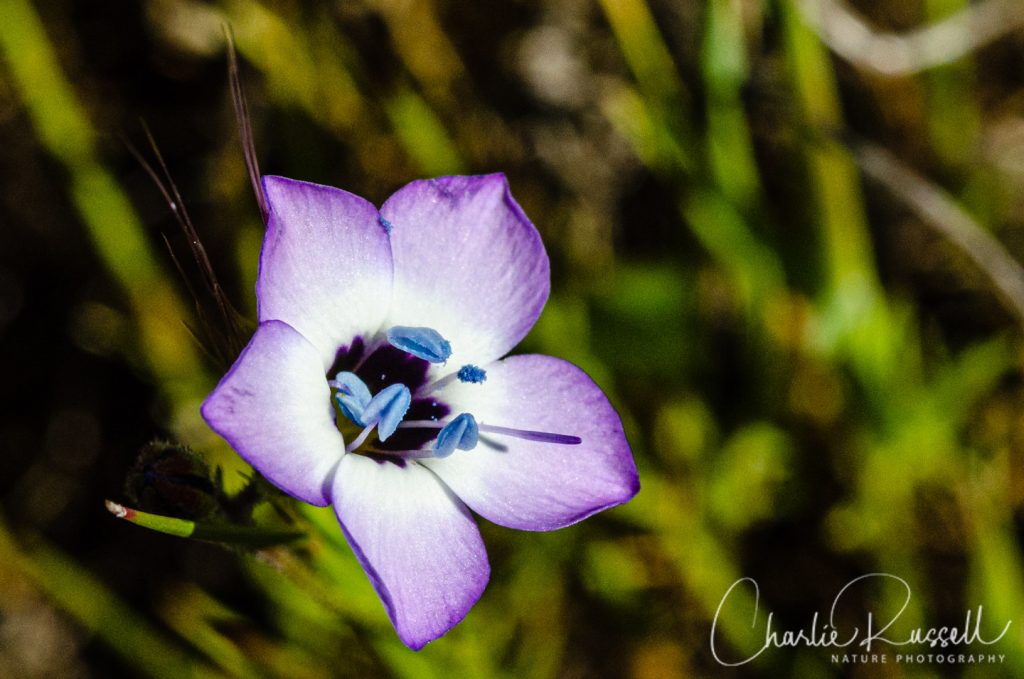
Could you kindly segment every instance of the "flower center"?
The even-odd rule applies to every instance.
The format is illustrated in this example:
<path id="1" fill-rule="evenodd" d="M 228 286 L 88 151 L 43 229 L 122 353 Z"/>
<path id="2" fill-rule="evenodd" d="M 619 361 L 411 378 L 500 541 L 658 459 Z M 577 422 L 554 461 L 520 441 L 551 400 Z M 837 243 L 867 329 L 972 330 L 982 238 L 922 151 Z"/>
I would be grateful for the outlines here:
<path id="1" fill-rule="evenodd" d="M 478 422 L 472 414 L 464 412 L 450 419 L 451 408 L 435 394 L 456 380 L 474 385 L 486 382 L 486 370 L 474 365 L 465 365 L 428 385 L 427 378 L 431 364 L 444 364 L 452 353 L 450 343 L 433 328 L 395 326 L 368 347 L 362 338 L 356 338 L 350 346 L 341 348 L 328 375 L 339 429 L 348 442 L 345 451 L 394 458 L 448 457 L 457 449 L 468 451 L 476 447 L 481 433 L 512 437 L 555 444 L 572 445 L 582 443 L 578 436 L 519 429 Z"/>

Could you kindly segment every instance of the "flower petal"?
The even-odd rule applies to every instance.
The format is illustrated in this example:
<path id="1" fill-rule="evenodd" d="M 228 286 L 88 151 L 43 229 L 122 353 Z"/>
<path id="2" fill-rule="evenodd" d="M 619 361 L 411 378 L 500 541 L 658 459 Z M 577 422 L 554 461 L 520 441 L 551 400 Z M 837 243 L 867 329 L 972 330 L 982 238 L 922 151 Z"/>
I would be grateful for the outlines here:
<path id="1" fill-rule="evenodd" d="M 457 452 L 448 458 L 423 460 L 471 509 L 496 524 L 524 530 L 551 530 L 571 524 L 609 507 L 626 502 L 639 491 L 638 475 L 618 416 L 598 386 L 580 369 L 564 360 L 538 355 L 512 356 L 487 367 L 487 381 L 481 384 L 455 383 L 444 389 L 441 397 L 456 411 L 470 411 L 481 424 L 480 444 L 469 452 Z M 483 433 L 483 424 L 577 436 L 583 439 L 579 445 L 554 444 Z M 500 450 L 488 445 L 487 441 L 505 448 Z"/>
<path id="2" fill-rule="evenodd" d="M 317 349 L 292 327 L 280 321 L 268 321 L 261 324 L 233 366 L 202 405 L 202 415 L 212 429 L 226 440 L 252 466 L 283 491 L 306 502 L 321 506 L 328 505 L 331 473 L 345 451 L 343 439 L 336 427 L 330 392 Z"/>
<path id="3" fill-rule="evenodd" d="M 367 573 L 402 641 L 414 650 L 439 637 L 460 621 L 479 598 L 488 580 L 490 571 L 484 546 L 476 525 L 468 510 L 430 471 L 412 462 L 390 462 L 351 454 L 344 457 L 335 477 L 333 499 L 336 513 L 347 540 Z"/>
<path id="4" fill-rule="evenodd" d="M 524 337 L 539 316 L 549 293 L 549 262 L 537 230 L 511 196 L 504 174 L 480 176 L 458 176 L 411 182 L 389 198 L 380 212 L 392 225 L 391 243 L 394 260 L 394 292 L 389 324 L 435 328 L 451 345 L 450 367 L 473 363 L 486 364 L 504 355 Z"/>
<path id="5" fill-rule="evenodd" d="M 357 336 L 370 336 L 378 331 L 387 313 L 391 295 L 392 263 L 388 237 L 375 207 L 364 199 L 339 189 L 269 175 L 262 180 L 269 207 L 268 225 L 261 254 L 257 288 L 260 321 L 275 319 L 286 321 L 319 349 L 325 370 L 330 366 L 339 347 L 347 345 Z"/>

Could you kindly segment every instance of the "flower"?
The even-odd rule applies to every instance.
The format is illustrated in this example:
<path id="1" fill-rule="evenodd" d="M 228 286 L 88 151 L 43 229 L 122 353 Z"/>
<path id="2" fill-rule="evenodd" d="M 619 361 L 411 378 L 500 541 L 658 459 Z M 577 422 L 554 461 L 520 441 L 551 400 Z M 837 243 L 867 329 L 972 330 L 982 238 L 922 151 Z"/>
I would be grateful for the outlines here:
<path id="1" fill-rule="evenodd" d="M 245 350 L 201 407 L 204 418 L 245 460 L 285 493 L 316 506 L 332 504 L 346 539 L 368 575 L 403 643 L 416 650 L 456 625 L 483 593 L 490 571 L 484 545 L 470 510 L 497 524 L 522 530 L 553 530 L 629 500 L 639 489 L 637 472 L 619 418 L 600 389 L 580 369 L 560 359 L 541 355 L 504 356 L 528 333 L 540 314 L 549 293 L 549 262 L 538 232 L 511 196 L 503 174 L 414 181 L 398 191 L 378 210 L 364 199 L 338 189 L 272 176 L 262 179 L 269 213 L 256 287 L 259 325 Z"/>

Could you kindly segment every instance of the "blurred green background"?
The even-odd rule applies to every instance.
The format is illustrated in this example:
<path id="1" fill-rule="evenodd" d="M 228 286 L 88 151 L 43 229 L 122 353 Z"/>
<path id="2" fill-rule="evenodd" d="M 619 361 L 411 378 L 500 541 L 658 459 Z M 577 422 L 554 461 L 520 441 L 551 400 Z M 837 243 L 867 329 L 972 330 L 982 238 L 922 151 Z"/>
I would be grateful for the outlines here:
<path id="1" fill-rule="evenodd" d="M 393 0 L 314 2 L 0 0 L 0 676 L 5 677 L 746 677 L 1024 676 L 1023 473 L 1024 190 L 1024 5 L 1002 0 L 815 1 L 779 0 L 516 0 L 506 3 Z M 247 554 L 145 531 L 106 514 L 103 498 L 123 500 L 124 481 L 141 447 L 157 435 L 189 444 L 220 466 L 229 487 L 240 487 L 245 466 L 202 423 L 197 408 L 223 370 L 189 335 L 194 306 L 162 238 L 189 264 L 186 243 L 160 193 L 120 139 L 145 149 L 141 118 L 153 132 L 231 299 L 249 317 L 262 224 L 246 178 L 226 73 L 225 22 L 234 32 L 262 171 L 342 187 L 380 204 L 398 186 L 424 176 L 502 171 L 547 244 L 553 265 L 552 299 L 522 349 L 562 356 L 584 367 L 607 391 L 623 417 L 641 475 L 642 491 L 633 502 L 556 533 L 523 533 L 482 525 L 494 572 L 487 592 L 461 625 L 417 654 L 403 648 L 329 512 L 296 507 L 310 536 L 300 547 Z M 1010 631 L 997 645 L 973 650 L 1006 655 L 998 665 L 896 664 L 863 665 L 836 663 L 827 648 L 770 649 L 738 669 L 721 666 L 710 652 L 711 622 L 729 585 L 746 575 L 760 585 L 759 619 L 751 628 L 751 590 L 732 600 L 717 623 L 716 644 L 724 658 L 745 658 L 761 645 L 768 611 L 778 630 L 806 628 L 852 578 L 879 570 L 905 578 L 914 597 L 892 633 L 963 622 L 965 611 L 984 605 L 983 636 L 992 639 L 1010 619 Z M 876 583 L 853 591 L 838 615 L 847 627 L 899 609 L 899 590 Z"/>

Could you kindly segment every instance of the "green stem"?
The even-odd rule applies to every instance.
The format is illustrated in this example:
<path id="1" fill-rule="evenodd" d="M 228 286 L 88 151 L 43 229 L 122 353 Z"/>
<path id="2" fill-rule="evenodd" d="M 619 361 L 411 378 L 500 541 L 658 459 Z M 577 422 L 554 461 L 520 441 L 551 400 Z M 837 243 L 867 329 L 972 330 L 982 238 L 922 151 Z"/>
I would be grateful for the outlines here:
<path id="1" fill-rule="evenodd" d="M 255 548 L 263 548 L 286 543 L 305 537 L 303 532 L 271 529 L 255 526 L 243 526 L 200 523 L 182 519 L 144 512 L 106 500 L 106 508 L 117 517 L 152 530 L 189 539 L 240 545 Z"/>

